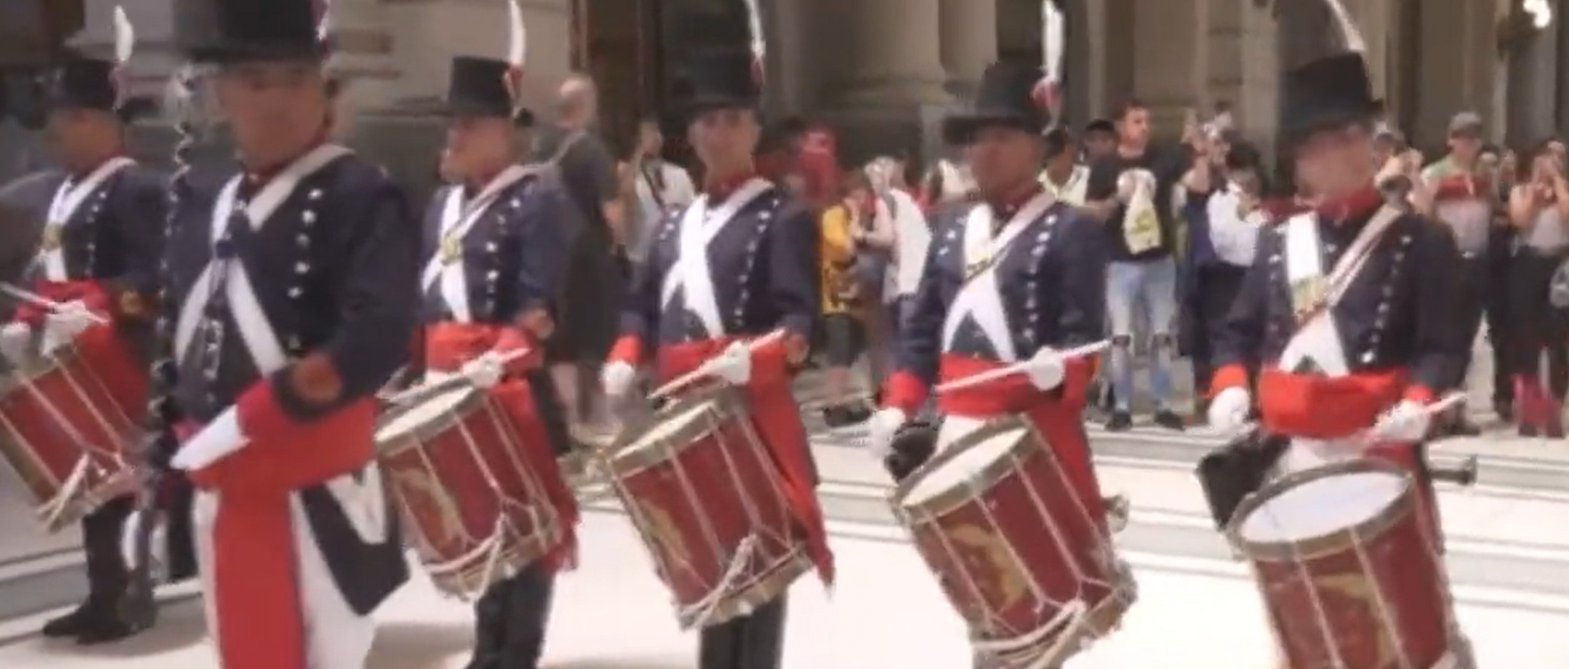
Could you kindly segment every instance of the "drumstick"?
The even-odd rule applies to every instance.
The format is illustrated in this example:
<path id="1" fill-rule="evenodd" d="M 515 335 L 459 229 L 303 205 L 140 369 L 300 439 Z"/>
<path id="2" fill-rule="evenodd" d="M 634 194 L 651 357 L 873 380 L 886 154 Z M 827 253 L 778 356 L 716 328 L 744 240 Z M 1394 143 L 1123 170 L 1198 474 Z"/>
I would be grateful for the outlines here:
<path id="1" fill-rule="evenodd" d="M 961 390 L 988 383 L 1011 376 L 1024 373 L 1033 361 L 1033 357 L 1004 367 L 975 374 L 938 385 L 935 390 L 938 394 Z M 1110 347 L 1110 340 L 1104 340 L 1099 342 L 1059 351 L 1059 356 L 1066 360 L 1096 354 Z"/>
<path id="2" fill-rule="evenodd" d="M 1422 406 L 1422 415 L 1430 417 L 1448 410 L 1466 402 L 1468 399 L 1465 393 L 1455 392 L 1446 395 L 1435 402 Z M 1232 435 L 1234 437 L 1242 435 L 1260 428 L 1260 424 L 1256 420 L 1241 425 Z M 1370 437 L 1371 427 L 1355 436 L 1363 441 L 1368 441 Z"/>
<path id="3" fill-rule="evenodd" d="M 0 282 L 0 291 L 22 301 L 28 302 L 55 312 L 63 311 L 63 304 L 9 283 Z M 108 324 L 108 320 L 94 313 L 87 312 L 88 317 L 93 323 L 101 325 Z"/>
<path id="4" fill-rule="evenodd" d="M 421 384 L 385 398 L 386 403 L 394 405 L 402 405 L 424 400 L 467 385 L 469 381 L 464 375 L 458 374 L 432 382 Z M 519 348 L 502 353 L 498 357 L 500 364 L 505 365 L 522 358 L 532 352 L 530 348 Z"/>
<path id="5" fill-rule="evenodd" d="M 692 371 L 676 378 L 654 390 L 649 396 L 649 400 L 657 400 L 668 396 L 714 374 L 713 362 L 718 358 L 717 354 Z M 783 338 L 785 333 L 784 329 L 779 329 L 749 341 L 747 345 L 748 350 L 754 352 L 763 346 L 771 344 Z"/>

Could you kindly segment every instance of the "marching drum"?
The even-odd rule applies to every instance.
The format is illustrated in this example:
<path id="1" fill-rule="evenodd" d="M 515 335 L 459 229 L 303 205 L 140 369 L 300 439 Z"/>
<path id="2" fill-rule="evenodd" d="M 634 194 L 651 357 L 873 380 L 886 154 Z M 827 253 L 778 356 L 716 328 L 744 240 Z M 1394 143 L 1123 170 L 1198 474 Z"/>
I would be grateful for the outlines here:
<path id="1" fill-rule="evenodd" d="M 1454 625 L 1446 572 L 1426 533 L 1415 488 L 1407 475 L 1397 466 L 1363 459 L 1333 464 L 1280 477 L 1242 503 L 1228 531 L 1250 562 L 1279 639 L 1288 669 L 1340 667 L 1347 669 L 1436 669 L 1459 666 L 1462 644 Z"/>
<path id="2" fill-rule="evenodd" d="M 385 417 L 377 432 L 378 462 L 428 574 L 441 591 L 470 600 L 492 583 L 544 557 L 559 545 L 564 536 L 558 511 L 551 504 L 540 477 L 559 474 L 533 471 L 524 453 L 520 429 L 484 390 L 465 387 L 442 393 Z"/>
<path id="3" fill-rule="evenodd" d="M 39 506 L 38 512 L 50 532 L 60 529 L 111 498 L 135 490 L 122 448 L 137 438 L 145 411 L 148 382 L 146 366 L 138 362 L 110 325 L 96 325 L 81 333 L 76 340 L 24 366 L 0 388 L 0 451 L 16 471 Z"/>
<path id="4" fill-rule="evenodd" d="M 967 621 L 977 654 L 997 667 L 1011 669 L 1056 666 L 1079 650 L 1081 644 L 1112 632 L 1137 597 L 1131 575 L 1115 555 L 1114 547 L 1075 492 L 1050 445 L 1021 416 L 998 419 L 957 440 L 897 487 L 890 502 L 955 609 Z"/>
<path id="5" fill-rule="evenodd" d="M 684 629 L 712 626 L 746 614 L 781 595 L 798 578 L 812 568 L 803 531 L 788 507 L 782 475 L 751 424 L 742 392 L 728 386 L 695 392 L 658 410 L 648 430 L 619 439 L 604 456 L 604 466 L 652 556 L 659 575 L 673 594 L 679 624 Z"/>

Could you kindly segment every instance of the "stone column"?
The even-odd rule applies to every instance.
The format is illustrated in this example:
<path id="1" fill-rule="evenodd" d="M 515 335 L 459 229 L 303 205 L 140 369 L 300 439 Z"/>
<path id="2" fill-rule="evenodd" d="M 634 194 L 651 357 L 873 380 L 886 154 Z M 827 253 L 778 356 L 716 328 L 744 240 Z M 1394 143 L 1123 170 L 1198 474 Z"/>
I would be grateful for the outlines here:
<path id="1" fill-rule="evenodd" d="M 1454 0 L 1423 3 L 1417 37 L 1420 41 L 1421 56 L 1418 72 L 1417 96 L 1413 127 L 1407 129 L 1413 144 L 1428 153 L 1441 151 L 1445 142 L 1448 120 L 1458 111 L 1469 110 L 1480 113 L 1494 133 L 1502 126 L 1503 110 L 1495 108 L 1494 97 L 1498 57 L 1495 28 L 1496 0 Z"/>
<path id="2" fill-rule="evenodd" d="M 1207 0 L 1134 0 L 1133 38 L 1129 46 L 1133 53 L 1134 62 L 1133 95 L 1150 108 L 1154 132 L 1159 137 L 1175 138 L 1180 132 L 1184 111 L 1202 102 L 1200 95 L 1208 65 L 1201 56 L 1208 45 Z"/>
<path id="3" fill-rule="evenodd" d="M 1277 26 L 1268 9 L 1260 9 L 1250 0 L 1206 0 L 1207 39 L 1204 60 L 1207 64 L 1202 91 L 1207 102 L 1230 101 L 1239 132 L 1259 146 L 1266 156 L 1271 155 L 1278 125 L 1278 93 L 1280 74 L 1276 43 Z"/>
<path id="4" fill-rule="evenodd" d="M 938 0 L 940 62 L 947 75 L 947 91 L 960 98 L 972 96 L 986 66 L 996 60 L 998 55 L 997 14 L 997 0 Z"/>
<path id="5" fill-rule="evenodd" d="M 835 13 L 821 12 L 816 19 L 838 22 L 837 28 L 822 32 L 824 49 L 837 49 L 842 58 L 838 67 L 824 70 L 832 93 L 822 115 L 840 128 L 841 142 L 846 158 L 857 161 L 878 152 L 921 148 L 952 97 L 943 89 L 946 78 L 940 58 L 938 0 L 837 0 Z"/>
<path id="6" fill-rule="evenodd" d="M 1554 24 L 1535 36 L 1529 46 L 1508 55 L 1507 72 L 1507 138 L 1511 145 L 1526 146 L 1554 133 L 1558 127 L 1558 112 L 1560 107 L 1561 77 L 1558 65 L 1562 47 L 1558 26 Z M 1555 23 L 1564 19 L 1555 11 Z"/>

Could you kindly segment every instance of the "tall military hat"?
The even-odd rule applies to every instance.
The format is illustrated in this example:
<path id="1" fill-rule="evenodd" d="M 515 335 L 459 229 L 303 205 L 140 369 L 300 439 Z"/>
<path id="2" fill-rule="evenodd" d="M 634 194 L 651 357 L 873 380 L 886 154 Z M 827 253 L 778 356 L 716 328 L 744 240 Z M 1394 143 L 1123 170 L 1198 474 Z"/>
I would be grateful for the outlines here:
<path id="1" fill-rule="evenodd" d="M 762 87 L 757 75 L 754 56 L 750 51 L 739 49 L 726 49 L 702 53 L 688 66 L 685 79 L 687 99 L 686 108 L 691 116 L 706 110 L 722 108 L 756 108 L 761 104 Z"/>
<path id="2" fill-rule="evenodd" d="M 521 105 L 521 93 L 527 46 L 527 33 L 521 9 L 516 0 L 509 0 L 510 26 L 509 44 L 507 60 L 472 56 L 457 56 L 451 63 L 448 91 L 445 101 L 445 112 L 457 116 L 477 116 L 511 118 L 521 125 L 533 125 L 534 115 Z"/>
<path id="3" fill-rule="evenodd" d="M 943 118 L 942 129 L 944 140 L 952 144 L 967 144 L 972 142 L 977 132 L 986 127 L 1012 127 L 1040 134 L 1050 126 L 1051 116 L 1037 92 L 1042 76 L 1041 69 L 1013 63 L 998 62 L 991 65 L 984 72 L 974 101 L 967 109 Z"/>
<path id="4" fill-rule="evenodd" d="M 177 41 L 190 58 L 198 62 L 219 64 L 267 60 L 320 60 L 327 54 L 327 45 L 322 38 L 319 22 L 325 5 L 321 0 L 175 0 L 175 32 Z"/>
<path id="5" fill-rule="evenodd" d="M 1301 142 L 1315 132 L 1369 121 L 1378 110 L 1379 100 L 1374 96 L 1364 57 L 1365 41 L 1340 0 L 1276 0 L 1276 11 L 1284 43 L 1282 64 L 1285 69 L 1281 81 L 1279 126 L 1282 139 L 1289 145 Z"/>
<path id="6" fill-rule="evenodd" d="M 83 109 L 114 112 L 127 119 L 157 108 L 145 99 L 131 99 L 124 87 L 123 71 L 134 50 L 135 42 L 134 29 L 123 9 L 116 7 L 114 14 L 114 51 L 112 59 L 100 59 L 77 53 L 70 53 L 46 75 L 42 92 L 45 105 L 51 109 Z"/>

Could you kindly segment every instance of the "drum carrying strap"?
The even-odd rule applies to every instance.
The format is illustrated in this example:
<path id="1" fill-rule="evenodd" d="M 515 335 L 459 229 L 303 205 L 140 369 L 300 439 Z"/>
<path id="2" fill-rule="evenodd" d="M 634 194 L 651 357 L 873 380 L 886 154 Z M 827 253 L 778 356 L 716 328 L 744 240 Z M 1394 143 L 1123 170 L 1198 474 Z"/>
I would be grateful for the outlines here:
<path id="1" fill-rule="evenodd" d="M 1021 207 L 999 232 L 994 233 L 995 220 L 991 208 L 983 204 L 973 207 L 964 222 L 964 281 L 949 308 L 943 327 L 943 349 L 949 349 L 965 320 L 972 320 L 986 336 L 1001 361 L 1009 363 L 1018 359 L 1006 314 L 1002 304 L 996 267 L 1020 235 L 1056 201 L 1049 192 L 1042 192 Z"/>
<path id="2" fill-rule="evenodd" d="M 48 208 L 44 240 L 37 262 L 42 269 L 45 280 L 54 282 L 69 281 L 63 250 L 63 234 L 65 226 L 70 223 L 79 207 L 109 179 L 124 169 L 136 164 L 134 160 L 123 157 L 116 157 L 105 162 L 80 181 L 67 180 L 57 190 Z"/>
<path id="3" fill-rule="evenodd" d="M 176 326 L 174 351 L 182 360 L 189 350 L 198 326 L 205 320 L 214 323 L 217 319 L 203 319 L 204 312 L 215 298 L 226 301 L 231 316 L 258 372 L 265 375 L 282 368 L 287 362 L 287 356 L 253 289 L 241 254 L 222 258 L 218 249 L 229 236 L 229 226 L 239 221 L 235 216 L 243 210 L 243 221 L 254 231 L 259 231 L 276 210 L 288 199 L 303 180 L 349 152 L 345 147 L 329 144 L 317 148 L 291 165 L 260 190 L 241 211 L 238 207 L 238 189 L 245 176 L 237 175 L 228 182 L 215 204 L 211 221 L 212 259 L 194 284 L 186 301 L 182 306 Z"/>
<path id="4" fill-rule="evenodd" d="M 505 190 L 537 170 L 513 164 L 494 177 L 477 196 L 465 201 L 463 187 L 451 186 L 446 197 L 438 237 L 438 246 L 422 272 L 421 289 L 427 293 L 439 285 L 440 297 L 457 322 L 470 322 L 472 318 L 469 302 L 463 254 L 463 240 L 475 225 L 501 196 Z"/>
<path id="5" fill-rule="evenodd" d="M 773 188 L 772 183 L 760 178 L 753 178 L 733 193 L 718 208 L 710 209 L 708 196 L 703 196 L 687 208 L 680 222 L 678 257 L 673 268 L 666 276 L 662 287 L 661 304 L 667 309 L 679 288 L 686 309 L 699 319 L 710 336 L 715 337 L 723 336 L 725 332 L 719 310 L 707 253 L 708 245 L 744 207 Z"/>
<path id="6" fill-rule="evenodd" d="M 1350 371 L 1332 312 L 1363 268 L 1382 235 L 1401 216 L 1401 212 L 1387 205 L 1380 209 L 1360 232 L 1326 277 L 1322 270 L 1323 261 L 1318 216 L 1315 212 L 1306 212 L 1288 220 L 1283 230 L 1290 298 L 1300 326 L 1286 346 L 1279 361 L 1279 368 L 1288 372 L 1308 371 L 1329 376 L 1342 376 Z"/>

